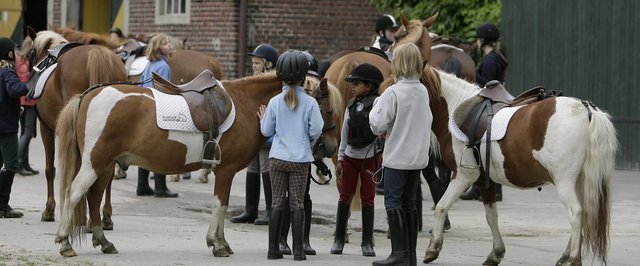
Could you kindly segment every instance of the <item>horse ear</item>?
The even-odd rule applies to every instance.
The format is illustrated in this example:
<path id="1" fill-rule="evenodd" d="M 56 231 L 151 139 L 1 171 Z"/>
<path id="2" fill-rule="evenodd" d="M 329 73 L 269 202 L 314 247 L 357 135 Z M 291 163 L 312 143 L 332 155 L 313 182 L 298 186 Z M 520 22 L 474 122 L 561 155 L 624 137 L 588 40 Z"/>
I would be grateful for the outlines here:
<path id="1" fill-rule="evenodd" d="M 36 31 L 30 26 L 25 27 L 27 28 L 27 35 L 32 39 L 30 40 L 35 40 L 35 39 L 37 35 Z"/>
<path id="2" fill-rule="evenodd" d="M 327 78 L 323 78 L 320 82 L 318 86 L 320 87 L 320 89 L 324 91 L 328 89 L 327 80 Z"/>
<path id="3" fill-rule="evenodd" d="M 406 27 L 408 26 L 410 21 L 403 12 L 400 12 L 400 17 L 403 25 Z"/>
<path id="4" fill-rule="evenodd" d="M 437 20 L 439 13 L 440 12 L 436 12 L 434 15 L 429 18 L 428 18 L 423 22 L 423 26 L 427 28 L 428 28 Z"/>

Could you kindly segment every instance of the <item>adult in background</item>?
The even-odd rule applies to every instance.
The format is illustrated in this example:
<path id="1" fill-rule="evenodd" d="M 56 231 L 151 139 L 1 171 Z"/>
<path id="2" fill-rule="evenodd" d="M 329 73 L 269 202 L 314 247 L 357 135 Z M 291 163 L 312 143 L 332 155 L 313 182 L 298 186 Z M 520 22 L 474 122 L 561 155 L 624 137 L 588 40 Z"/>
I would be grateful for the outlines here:
<path id="1" fill-rule="evenodd" d="M 23 213 L 13 210 L 9 204 L 12 186 L 15 175 L 15 171 L 19 168 L 18 147 L 18 121 L 20 114 L 20 96 L 25 96 L 28 92 L 26 84 L 20 81 L 14 69 L 15 53 L 15 43 L 11 40 L 5 37 L 0 37 L 0 161 L 4 165 L 0 170 L 0 218 L 19 218 L 23 216 Z"/>
<path id="2" fill-rule="evenodd" d="M 389 226 L 392 251 L 387 259 L 373 262 L 373 265 L 416 265 L 417 220 L 416 199 L 416 192 L 419 185 L 420 171 L 428 165 L 430 144 L 431 125 L 433 120 L 429 105 L 429 98 L 426 87 L 419 80 L 423 67 L 419 48 L 410 42 L 399 46 L 394 49 L 391 64 L 392 77 L 396 83 L 385 90 L 383 94 L 376 100 L 370 113 L 369 120 L 372 132 L 385 138 L 385 145 L 383 153 L 384 202 Z"/>
<path id="3" fill-rule="evenodd" d="M 35 109 L 36 100 L 28 99 L 24 96 L 20 96 L 20 101 L 23 111 L 20 117 L 20 134 L 18 150 L 19 169 L 15 172 L 23 176 L 29 176 L 39 174 L 39 171 L 32 168 L 29 162 L 29 149 L 31 140 L 37 136 L 36 130 L 37 114 L 36 107 Z M 23 40 L 20 51 L 16 52 L 15 67 L 18 77 L 21 82 L 27 82 L 29 78 L 30 65 L 29 58 L 29 54 L 33 46 L 33 42 L 30 37 L 27 37 Z"/>
<path id="4" fill-rule="evenodd" d="M 500 35 L 498 28 L 494 24 L 486 23 L 478 27 L 476 31 L 477 45 L 482 51 L 484 56 L 476 72 L 476 82 L 480 87 L 484 87 L 489 81 L 496 80 L 504 84 L 506 70 L 508 65 L 506 58 L 498 47 L 498 42 Z M 474 184 L 467 191 L 460 196 L 460 199 L 465 200 L 481 200 L 481 195 L 479 190 Z M 496 184 L 496 201 L 502 201 L 502 184 Z M 483 178 L 478 179 L 482 180 Z"/>
<path id="5" fill-rule="evenodd" d="M 272 188 L 272 211 L 269 223 L 269 240 L 268 259 L 280 259 L 284 256 L 279 251 L 279 239 L 284 211 L 284 198 L 288 195 L 291 214 L 294 261 L 307 260 L 303 248 L 304 222 L 305 218 L 303 201 L 310 163 L 314 160 L 312 153 L 311 146 L 320 136 L 324 125 L 318 104 L 314 98 L 306 94 L 301 84 L 304 80 L 309 68 L 309 63 L 306 57 L 301 51 L 293 50 L 288 50 L 279 57 L 276 66 L 276 74 L 283 83 L 283 92 L 271 99 L 266 107 L 264 105 L 260 107 L 257 113 L 260 120 L 262 134 L 267 137 L 274 136 L 272 147 L 269 155 L 270 161 L 270 172 Z"/>
<path id="6" fill-rule="evenodd" d="M 268 225 L 272 206 L 272 194 L 270 177 L 269 172 L 269 152 L 271 148 L 273 137 L 270 137 L 267 141 L 261 148 L 256 156 L 252 161 L 246 171 L 245 200 L 245 208 L 244 212 L 237 216 L 232 217 L 230 221 L 234 223 L 253 223 L 257 225 Z M 269 44 L 263 43 L 256 47 L 253 52 L 247 54 L 251 56 L 253 75 L 259 75 L 274 71 L 278 56 L 278 52 Z M 260 198 L 260 176 L 262 173 L 263 188 L 265 196 L 266 214 L 258 219 L 258 210 Z"/>

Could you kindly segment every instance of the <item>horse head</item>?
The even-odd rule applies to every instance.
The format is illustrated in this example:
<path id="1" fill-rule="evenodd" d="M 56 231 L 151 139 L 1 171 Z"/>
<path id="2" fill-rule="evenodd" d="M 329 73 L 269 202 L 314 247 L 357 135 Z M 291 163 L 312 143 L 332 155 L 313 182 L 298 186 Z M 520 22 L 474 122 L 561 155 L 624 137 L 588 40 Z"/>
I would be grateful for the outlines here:
<path id="1" fill-rule="evenodd" d="M 316 142 L 313 147 L 314 158 L 319 159 L 324 157 L 331 158 L 336 152 L 339 144 L 337 139 L 337 135 L 332 133 L 338 130 L 337 124 L 340 120 L 342 112 L 342 98 L 339 91 L 335 86 L 328 84 L 326 77 L 319 81 L 315 78 L 308 78 L 305 82 L 305 89 L 311 86 L 312 90 L 309 92 L 316 100 L 320 108 L 324 124 L 320 138 Z"/>
<path id="2" fill-rule="evenodd" d="M 438 13 L 437 13 L 423 21 L 417 20 L 410 20 L 402 13 L 399 14 L 403 25 L 400 28 L 395 35 L 395 41 L 392 47 L 392 50 L 399 45 L 409 42 L 413 43 L 420 49 L 423 62 L 425 63 L 431 59 L 431 37 L 429 33 L 428 28 L 434 23 L 438 16 Z"/>

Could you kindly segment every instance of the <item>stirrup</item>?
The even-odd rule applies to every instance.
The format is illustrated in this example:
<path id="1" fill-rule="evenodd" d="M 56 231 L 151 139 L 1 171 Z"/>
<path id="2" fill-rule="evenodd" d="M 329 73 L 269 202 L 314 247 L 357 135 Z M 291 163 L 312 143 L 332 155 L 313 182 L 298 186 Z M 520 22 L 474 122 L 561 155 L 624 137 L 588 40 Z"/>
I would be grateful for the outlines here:
<path id="1" fill-rule="evenodd" d="M 201 160 L 203 165 L 210 166 L 214 167 L 221 163 L 221 150 L 219 144 L 216 139 L 211 139 L 213 140 L 209 140 L 203 145 Z M 206 148 L 210 145 L 214 145 L 213 148 L 214 148 L 213 157 L 212 159 L 205 159 L 205 152 Z M 219 159 L 216 159 L 216 153 L 216 151 L 218 156 L 217 157 Z"/>
<path id="2" fill-rule="evenodd" d="M 477 151 L 479 155 L 480 152 L 477 146 L 468 147 L 468 145 L 463 151 L 460 156 L 459 163 L 460 161 L 460 166 L 461 168 L 470 169 L 477 169 L 481 168 L 480 163 L 474 164 L 464 164 L 462 160 L 464 153 L 467 149 L 473 149 Z"/>

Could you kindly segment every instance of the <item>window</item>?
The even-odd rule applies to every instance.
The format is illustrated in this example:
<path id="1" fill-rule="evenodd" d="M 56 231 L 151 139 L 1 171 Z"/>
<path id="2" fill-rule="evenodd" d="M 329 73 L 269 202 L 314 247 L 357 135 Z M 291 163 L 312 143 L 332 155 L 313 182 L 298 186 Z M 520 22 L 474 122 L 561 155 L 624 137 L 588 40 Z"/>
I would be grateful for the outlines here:
<path id="1" fill-rule="evenodd" d="M 156 0 L 155 13 L 155 20 L 156 24 L 190 24 L 190 8 L 191 0 Z"/>

